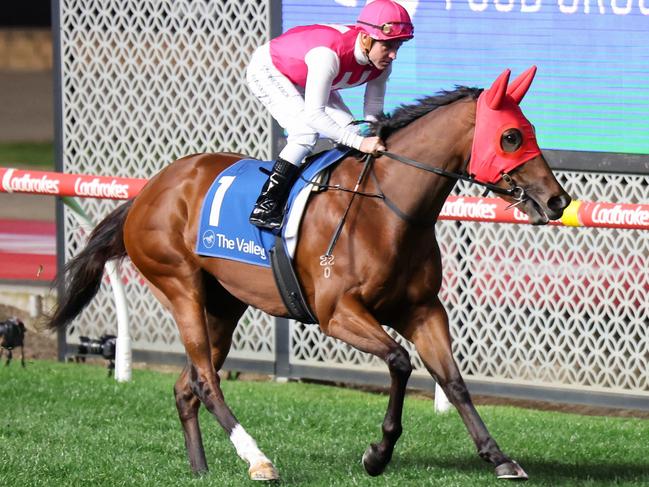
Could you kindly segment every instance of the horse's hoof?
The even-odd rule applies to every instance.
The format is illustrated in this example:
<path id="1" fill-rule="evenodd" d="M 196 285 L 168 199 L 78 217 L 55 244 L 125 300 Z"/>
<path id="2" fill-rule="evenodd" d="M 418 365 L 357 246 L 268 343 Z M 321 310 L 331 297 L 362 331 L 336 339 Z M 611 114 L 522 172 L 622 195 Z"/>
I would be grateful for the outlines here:
<path id="1" fill-rule="evenodd" d="M 271 462 L 267 461 L 262 461 L 250 466 L 249 471 L 250 480 L 267 481 L 273 481 L 279 479 L 279 474 L 277 470 Z"/>
<path id="2" fill-rule="evenodd" d="M 371 444 L 368 448 L 364 453 L 362 458 L 362 462 L 365 469 L 367 473 L 371 476 L 377 476 L 383 473 L 388 462 L 380 459 L 380 454 L 377 445 Z"/>
<path id="3" fill-rule="evenodd" d="M 512 460 L 512 461 L 504 463 L 496 467 L 495 471 L 497 478 L 501 479 L 518 480 L 527 480 L 528 476 L 524 470 L 520 466 L 516 461 Z"/>

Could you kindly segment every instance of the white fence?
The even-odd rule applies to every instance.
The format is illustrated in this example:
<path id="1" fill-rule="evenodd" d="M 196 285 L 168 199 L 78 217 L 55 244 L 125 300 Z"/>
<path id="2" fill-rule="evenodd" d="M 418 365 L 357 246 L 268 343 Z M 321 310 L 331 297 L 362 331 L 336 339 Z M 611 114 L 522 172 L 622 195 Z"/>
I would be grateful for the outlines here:
<path id="1" fill-rule="evenodd" d="M 249 96 L 243 70 L 254 48 L 270 36 L 272 3 L 256 1 L 124 0 L 118 2 L 61 0 L 53 3 L 59 18 L 58 41 L 61 91 L 60 95 L 62 161 L 59 169 L 65 172 L 140 177 L 149 177 L 174 159 L 190 153 L 212 151 L 236 151 L 262 158 L 272 157 L 271 117 Z M 137 349 L 164 352 L 179 351 L 179 343 L 175 325 L 141 284 L 137 273 L 127 264 L 124 269 L 131 316 L 139 319 L 133 330 L 133 346 Z M 116 318 L 110 290 L 106 287 L 78 321 L 77 334 L 97 337 L 102 330 L 115 330 Z M 245 355 L 252 352 L 271 359 L 273 347 L 268 337 L 271 320 L 252 311 L 247 314 L 247 333 L 238 332 L 235 348 Z M 63 235 L 66 259 L 75 254 L 85 240 L 73 213 L 65 208 Z M 79 202 L 88 216 L 97 221 L 117 204 L 99 200 L 84 200 Z"/>

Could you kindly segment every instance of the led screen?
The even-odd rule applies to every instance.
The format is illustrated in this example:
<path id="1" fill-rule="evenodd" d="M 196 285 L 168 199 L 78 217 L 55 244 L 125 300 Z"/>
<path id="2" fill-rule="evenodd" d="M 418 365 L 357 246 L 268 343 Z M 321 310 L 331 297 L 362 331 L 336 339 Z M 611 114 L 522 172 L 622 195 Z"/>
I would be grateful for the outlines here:
<path id="1" fill-rule="evenodd" d="M 536 127 L 540 146 L 547 149 L 649 154 L 649 0 L 422 0 L 401 2 L 410 12 L 414 22 L 416 37 L 401 48 L 388 88 L 385 110 L 390 111 L 397 106 L 457 85 L 487 87 L 506 68 L 510 68 L 515 76 L 533 64 L 538 66 L 537 77 L 523 103 L 524 112 Z M 282 13 L 284 30 L 297 25 L 317 23 L 354 23 L 365 0 L 284 0 Z M 356 116 L 362 115 L 362 87 L 340 92 Z"/>

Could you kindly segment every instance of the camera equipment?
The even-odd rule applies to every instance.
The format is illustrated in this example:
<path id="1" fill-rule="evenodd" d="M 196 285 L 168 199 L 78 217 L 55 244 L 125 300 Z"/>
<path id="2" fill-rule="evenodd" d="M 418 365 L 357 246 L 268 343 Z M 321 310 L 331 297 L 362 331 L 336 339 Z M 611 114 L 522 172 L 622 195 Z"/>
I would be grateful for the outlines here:
<path id="1" fill-rule="evenodd" d="M 79 338 L 80 342 L 77 353 L 84 362 L 86 355 L 99 355 L 108 360 L 108 367 L 109 375 L 115 367 L 114 362 L 116 350 L 116 335 L 103 334 L 99 339 L 90 338 L 86 336 L 80 336 Z"/>
<path id="2" fill-rule="evenodd" d="M 12 317 L 0 323 L 0 357 L 2 356 L 3 350 L 7 350 L 7 358 L 6 365 L 9 365 L 13 357 L 13 349 L 17 347 L 21 347 L 21 363 L 24 368 L 25 366 L 24 353 L 24 337 L 26 332 L 24 324 L 21 320 L 16 317 Z"/>

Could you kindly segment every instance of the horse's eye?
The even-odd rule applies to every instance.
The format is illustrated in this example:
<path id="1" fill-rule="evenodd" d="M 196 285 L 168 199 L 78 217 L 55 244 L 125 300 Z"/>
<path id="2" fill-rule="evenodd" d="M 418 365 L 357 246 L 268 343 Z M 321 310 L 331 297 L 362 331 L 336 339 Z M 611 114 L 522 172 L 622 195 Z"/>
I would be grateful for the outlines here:
<path id="1" fill-rule="evenodd" d="M 504 151 L 509 153 L 514 152 L 519 149 L 522 144 L 522 136 L 521 132 L 517 129 L 508 129 L 502 134 L 501 139 L 501 146 Z"/>

